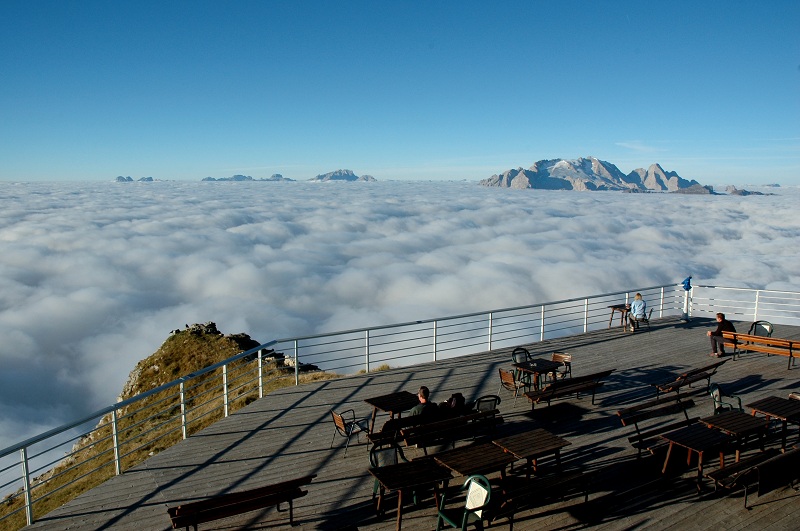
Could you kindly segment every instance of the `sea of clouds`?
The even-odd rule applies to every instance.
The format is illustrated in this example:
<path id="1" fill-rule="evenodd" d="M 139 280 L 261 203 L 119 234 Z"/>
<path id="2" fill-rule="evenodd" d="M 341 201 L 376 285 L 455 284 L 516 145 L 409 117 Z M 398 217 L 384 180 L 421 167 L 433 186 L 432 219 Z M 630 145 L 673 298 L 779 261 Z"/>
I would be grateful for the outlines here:
<path id="1" fill-rule="evenodd" d="M 798 188 L 768 189 L 778 195 L 741 197 L 516 190 L 489 188 L 466 182 L 295 183 L 232 182 L 72 183 L 1 183 L 0 194 L 0 449 L 114 403 L 135 363 L 156 351 L 173 329 L 214 320 L 224 334 L 245 332 L 258 341 L 437 317 L 671 283 L 692 275 L 694 283 L 800 291 Z"/>

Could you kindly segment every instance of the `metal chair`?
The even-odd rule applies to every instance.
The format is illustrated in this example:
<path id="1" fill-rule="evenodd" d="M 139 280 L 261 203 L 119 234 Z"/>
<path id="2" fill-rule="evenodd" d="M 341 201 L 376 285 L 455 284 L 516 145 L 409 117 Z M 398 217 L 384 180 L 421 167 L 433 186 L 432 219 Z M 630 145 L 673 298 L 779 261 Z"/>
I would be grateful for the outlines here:
<path id="1" fill-rule="evenodd" d="M 474 409 L 479 412 L 491 411 L 496 410 L 501 402 L 501 398 L 496 395 L 485 395 L 478 398 L 475 402 Z"/>
<path id="2" fill-rule="evenodd" d="M 650 308 L 650 310 L 642 316 L 638 318 L 632 317 L 631 316 L 630 320 L 635 328 L 636 329 L 640 328 L 640 323 L 646 324 L 649 332 L 650 328 L 650 319 L 652 315 L 654 308 Z"/>
<path id="3" fill-rule="evenodd" d="M 523 347 L 518 347 L 513 350 L 511 355 L 512 363 L 520 363 L 528 361 L 531 359 L 530 351 Z M 517 380 L 524 380 L 529 388 L 531 385 L 531 375 L 521 370 L 515 369 L 514 372 L 514 378 Z"/>
<path id="4" fill-rule="evenodd" d="M 552 361 L 564 364 L 558 370 L 556 374 L 558 378 L 562 378 L 571 377 L 571 371 L 572 355 L 568 354 L 564 352 L 553 352 L 552 357 Z"/>
<path id="5" fill-rule="evenodd" d="M 394 465 L 399 463 L 408 461 L 403 452 L 396 442 L 392 441 L 374 445 L 370 450 L 369 456 L 371 468 L 378 468 L 390 465 Z M 380 487 L 380 482 L 375 478 L 372 497 L 373 505 L 378 510 L 376 496 Z M 384 513 L 382 507 L 379 516 Z"/>
<path id="6" fill-rule="evenodd" d="M 740 397 L 733 395 L 725 394 L 718 384 L 712 383 L 709 387 L 709 393 L 713 401 L 715 415 L 727 411 L 735 411 L 733 410 L 743 411 L 741 399 Z"/>
<path id="7" fill-rule="evenodd" d="M 457 507 L 446 509 L 446 493 L 442 494 L 440 505 L 438 509 L 436 531 L 440 530 L 443 523 L 465 531 L 470 524 L 475 523 L 479 529 L 483 529 L 483 512 L 488 508 L 491 495 L 491 486 L 487 478 L 481 475 L 469 476 L 460 490 L 467 491 L 464 508 Z"/>
<path id="8" fill-rule="evenodd" d="M 748 331 L 748 335 L 752 335 L 766 337 L 771 337 L 774 330 L 774 325 L 768 321 L 762 320 L 751 323 Z"/>
<path id="9" fill-rule="evenodd" d="M 514 392 L 514 403 L 516 403 L 516 399 L 521 389 L 530 389 L 530 383 L 523 380 L 519 380 L 515 378 L 514 372 L 499 368 L 500 381 L 500 386 L 498 390 L 505 388 L 506 390 Z"/>
<path id="10" fill-rule="evenodd" d="M 349 446 L 350 438 L 353 434 L 357 434 L 357 440 L 360 444 L 360 432 L 370 433 L 366 421 L 356 420 L 354 410 L 350 409 L 338 413 L 331 409 L 330 412 L 335 425 L 335 430 L 330 447 L 332 448 L 335 438 L 337 434 L 346 438 L 345 452 L 344 457 L 346 457 L 347 450 Z"/>

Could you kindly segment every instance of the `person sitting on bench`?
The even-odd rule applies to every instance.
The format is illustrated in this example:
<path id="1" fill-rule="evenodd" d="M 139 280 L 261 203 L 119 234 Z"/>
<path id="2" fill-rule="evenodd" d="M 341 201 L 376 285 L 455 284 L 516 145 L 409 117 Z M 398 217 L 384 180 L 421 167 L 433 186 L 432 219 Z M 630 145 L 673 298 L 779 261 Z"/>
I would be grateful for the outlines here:
<path id="1" fill-rule="evenodd" d="M 421 386 L 418 392 L 418 398 L 420 403 L 413 407 L 410 412 L 410 415 L 419 415 L 426 422 L 434 420 L 438 417 L 438 410 L 437 405 L 429 400 L 430 392 L 426 386 Z"/>
<path id="2" fill-rule="evenodd" d="M 722 357 L 726 355 L 724 348 L 725 343 L 722 334 L 723 331 L 736 333 L 734 325 L 729 321 L 725 319 L 725 315 L 722 313 L 716 313 L 716 320 L 719 326 L 713 331 L 708 331 L 706 335 L 710 338 L 712 349 L 711 357 Z"/>

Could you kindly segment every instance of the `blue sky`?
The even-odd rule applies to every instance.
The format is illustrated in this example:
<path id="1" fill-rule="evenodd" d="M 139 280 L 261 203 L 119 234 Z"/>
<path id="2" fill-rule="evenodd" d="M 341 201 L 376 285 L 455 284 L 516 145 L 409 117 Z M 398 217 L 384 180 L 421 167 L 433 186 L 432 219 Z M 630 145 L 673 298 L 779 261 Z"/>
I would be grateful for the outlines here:
<path id="1" fill-rule="evenodd" d="M 543 159 L 593 156 L 614 163 L 625 173 L 655 163 L 704 184 L 800 184 L 800 3 L 795 1 L 747 2 L 472 2 L 59 2 L 11 0 L 0 4 L 0 181 L 109 180 L 119 175 L 184 181 L 243 174 L 259 178 L 278 173 L 300 181 L 343 167 L 379 179 L 480 179 Z"/>

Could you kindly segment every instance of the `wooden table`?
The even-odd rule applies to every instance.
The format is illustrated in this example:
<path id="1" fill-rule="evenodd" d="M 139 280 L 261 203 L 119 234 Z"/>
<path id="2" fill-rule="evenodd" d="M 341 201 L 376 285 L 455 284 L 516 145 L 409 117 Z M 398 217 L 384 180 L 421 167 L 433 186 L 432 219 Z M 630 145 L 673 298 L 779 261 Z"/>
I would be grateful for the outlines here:
<path id="1" fill-rule="evenodd" d="M 768 424 L 763 420 L 736 410 L 725 412 L 700 419 L 700 421 L 709 427 L 718 429 L 736 438 L 736 462 L 739 462 L 741 446 L 744 439 L 751 435 L 758 435 L 761 441 L 761 448 L 763 451 L 763 436 Z"/>
<path id="2" fill-rule="evenodd" d="M 682 446 L 688 450 L 687 465 L 691 465 L 691 458 L 694 451 L 698 456 L 697 486 L 698 491 L 702 490 L 703 466 L 703 456 L 705 452 L 719 449 L 720 468 L 724 468 L 724 455 L 723 448 L 731 440 L 731 436 L 700 423 L 698 423 L 660 435 L 670 443 L 662 470 L 662 474 L 666 473 L 671 454 L 675 445 Z"/>
<path id="3" fill-rule="evenodd" d="M 611 310 L 611 316 L 610 316 L 608 328 L 610 328 L 614 317 L 615 312 L 619 312 L 621 314 L 620 319 L 620 323 L 622 327 L 627 326 L 625 321 L 630 308 L 628 304 L 617 304 L 608 306 Z"/>
<path id="4" fill-rule="evenodd" d="M 439 483 L 449 480 L 452 476 L 450 470 L 429 459 L 422 459 L 369 469 L 370 474 L 378 480 L 381 488 L 376 509 L 380 515 L 385 491 L 398 491 L 398 497 L 396 525 L 397 531 L 401 529 L 402 522 L 403 490 L 433 485 L 436 507 L 439 507 Z"/>
<path id="5" fill-rule="evenodd" d="M 531 360 L 512 364 L 514 367 L 519 370 L 533 375 L 532 382 L 533 387 L 535 390 L 539 390 L 539 384 L 540 374 L 553 374 L 553 379 L 555 379 L 557 371 L 564 363 L 556 362 L 542 358 L 529 359 Z"/>
<path id="6" fill-rule="evenodd" d="M 752 415 L 754 416 L 758 413 L 765 415 L 768 423 L 772 417 L 782 420 L 782 444 L 781 448 L 784 452 L 786 445 L 787 423 L 790 422 L 800 424 L 800 400 L 796 400 L 773 396 L 769 396 L 745 406 L 752 409 Z"/>
<path id="7" fill-rule="evenodd" d="M 530 478 L 531 472 L 537 473 L 537 459 L 549 455 L 554 455 L 557 466 L 561 468 L 560 453 L 561 448 L 570 445 L 569 441 L 555 435 L 544 429 L 539 428 L 494 440 L 491 442 L 518 459 L 526 459 L 528 467 L 526 477 Z"/>
<path id="8" fill-rule="evenodd" d="M 405 391 L 401 391 L 367 399 L 364 401 L 374 407 L 370 425 L 370 433 L 374 433 L 374 424 L 378 410 L 390 413 L 390 418 L 394 418 L 396 412 L 399 417 L 403 411 L 407 411 L 418 404 L 419 400 L 416 394 Z"/>
<path id="9" fill-rule="evenodd" d="M 515 461 L 516 457 L 490 442 L 462 447 L 437 453 L 433 457 L 435 461 L 451 470 L 459 476 L 469 476 L 475 474 L 481 474 L 485 475 L 496 471 L 500 472 L 504 480 L 506 466 Z"/>

